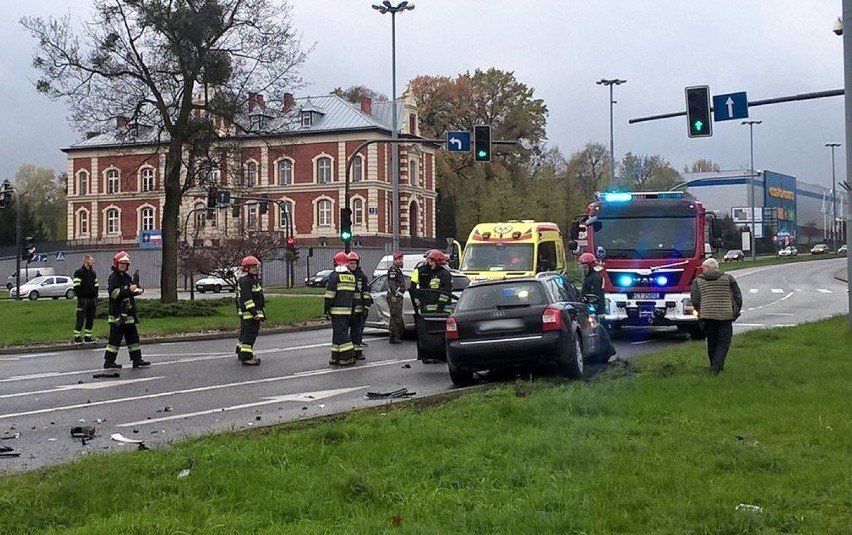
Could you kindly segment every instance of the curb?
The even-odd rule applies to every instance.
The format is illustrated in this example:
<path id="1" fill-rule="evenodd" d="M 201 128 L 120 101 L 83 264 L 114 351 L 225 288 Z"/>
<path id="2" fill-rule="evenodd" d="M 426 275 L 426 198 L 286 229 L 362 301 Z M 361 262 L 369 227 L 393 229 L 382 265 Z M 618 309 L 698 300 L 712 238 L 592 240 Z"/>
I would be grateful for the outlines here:
<path id="1" fill-rule="evenodd" d="M 843 282 L 848 284 L 848 276 L 847 271 L 848 270 L 845 269 L 838 271 L 834 276 L 835 279 Z"/>
<path id="2" fill-rule="evenodd" d="M 223 339 L 236 339 L 237 330 L 193 334 L 182 336 L 169 335 L 158 337 L 146 337 L 142 339 L 141 345 L 164 343 L 201 341 Z M 0 348 L 0 355 L 42 352 L 47 351 L 58 351 L 79 350 L 82 346 L 95 349 L 104 347 L 102 341 L 92 344 L 76 345 L 72 343 L 67 343 L 48 345 L 26 346 L 12 346 Z M 330 322 L 323 323 L 270 328 L 262 331 L 262 335 L 271 334 L 283 334 L 295 332 L 320 330 L 330 328 Z"/>

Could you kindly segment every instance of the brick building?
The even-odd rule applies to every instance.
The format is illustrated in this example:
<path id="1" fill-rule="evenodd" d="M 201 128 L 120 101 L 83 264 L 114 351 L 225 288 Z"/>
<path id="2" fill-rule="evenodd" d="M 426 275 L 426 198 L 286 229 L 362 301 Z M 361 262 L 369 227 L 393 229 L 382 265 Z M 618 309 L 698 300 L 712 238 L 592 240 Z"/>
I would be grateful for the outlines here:
<path id="1" fill-rule="evenodd" d="M 363 99 L 359 106 L 332 94 L 298 99 L 287 93 L 279 106 L 268 105 L 259 93 L 249 96 L 247 116 L 252 132 L 232 135 L 222 141 L 231 157 L 208 168 L 204 185 L 192 188 L 184 194 L 179 225 L 183 232 L 208 242 L 229 234 L 255 230 L 285 231 L 285 220 L 278 204 L 272 202 L 264 215 L 256 203 L 247 203 L 235 211 L 221 206 L 209 218 L 205 210 L 209 183 L 218 184 L 219 190 L 229 190 L 233 197 L 269 195 L 269 199 L 287 202 L 293 214 L 294 234 L 302 245 L 333 245 L 339 243 L 339 213 L 344 204 L 345 162 L 363 141 L 391 139 L 391 102 Z M 162 182 L 167 144 L 154 129 L 119 118 L 114 131 L 94 134 L 63 151 L 68 154 L 67 181 L 67 225 L 69 242 L 82 244 L 139 244 L 141 232 L 159 230 L 165 196 Z M 391 144 L 371 144 L 352 162 L 350 192 L 355 245 L 383 246 L 392 240 Z M 400 240 L 403 246 L 422 246 L 435 240 L 435 144 L 413 143 L 400 145 Z M 400 127 L 400 138 L 419 138 L 417 108 L 413 99 L 406 96 L 396 102 L 397 123 Z"/>

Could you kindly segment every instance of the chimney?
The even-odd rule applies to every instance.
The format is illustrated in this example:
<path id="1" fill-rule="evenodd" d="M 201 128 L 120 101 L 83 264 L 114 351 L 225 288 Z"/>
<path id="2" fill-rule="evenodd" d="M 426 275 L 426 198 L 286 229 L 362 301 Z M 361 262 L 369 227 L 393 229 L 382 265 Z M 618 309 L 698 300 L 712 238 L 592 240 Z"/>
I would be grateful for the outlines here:
<path id="1" fill-rule="evenodd" d="M 248 107 L 248 111 L 251 112 L 257 104 L 257 100 L 258 94 L 253 92 L 249 92 L 248 95 L 248 99 L 247 103 Z"/>
<path id="2" fill-rule="evenodd" d="M 118 116 L 116 120 L 116 126 L 118 129 L 125 128 L 129 122 L 129 118 L 128 118 L 124 116 Z"/>
<path id="3" fill-rule="evenodd" d="M 372 99 L 366 96 L 361 98 L 360 107 L 362 112 L 368 115 L 372 115 Z"/>
<path id="4" fill-rule="evenodd" d="M 257 107 L 258 107 L 262 110 L 266 109 L 265 108 L 265 100 L 263 94 L 256 94 L 256 101 Z"/>
<path id="5" fill-rule="evenodd" d="M 286 113 L 294 107 L 295 101 L 292 93 L 284 93 L 282 101 L 282 112 Z"/>

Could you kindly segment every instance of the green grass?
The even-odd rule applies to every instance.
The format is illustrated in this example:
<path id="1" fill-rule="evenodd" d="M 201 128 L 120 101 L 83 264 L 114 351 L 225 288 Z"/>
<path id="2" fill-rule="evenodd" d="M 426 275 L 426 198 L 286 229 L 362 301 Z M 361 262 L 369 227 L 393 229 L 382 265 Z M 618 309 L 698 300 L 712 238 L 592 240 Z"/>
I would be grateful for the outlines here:
<path id="1" fill-rule="evenodd" d="M 7 327 L 0 330 L 0 347 L 62 342 L 70 342 L 76 317 L 76 300 L 54 300 L 22 301 L 0 300 L 0 324 Z M 239 327 L 233 297 L 213 300 L 181 301 L 167 306 L 153 300 L 138 300 L 140 324 L 139 329 L 142 338 L 179 333 L 204 332 L 225 330 L 232 331 Z M 266 309 L 268 316 L 263 328 L 295 324 L 322 316 L 322 300 L 318 297 L 285 297 L 267 299 Z M 106 310 L 106 299 L 99 303 L 99 317 L 95 319 L 94 333 L 97 338 L 104 339 L 108 336 L 108 325 L 105 318 Z"/>
<path id="2" fill-rule="evenodd" d="M 663 353 L 615 365 L 588 383 L 545 379 L 499 385 L 438 404 L 416 402 L 345 415 L 320 422 L 301 422 L 262 430 L 180 442 L 165 450 L 87 457 L 70 465 L 0 478 L 0 533 L 89 534 L 326 534 L 532 534 L 846 534 L 852 524 L 852 424 L 849 419 L 852 367 L 845 317 L 793 328 L 752 331 L 736 337 L 723 375 L 708 375 L 702 343 L 687 342 Z M 735 510 L 740 503 L 761 507 L 761 512 Z M 177 478 L 183 468 L 192 468 L 189 477 Z"/>
<path id="3" fill-rule="evenodd" d="M 820 260 L 827 260 L 846 257 L 841 255 L 833 254 L 816 255 L 804 254 L 794 257 L 762 256 L 757 257 L 756 262 L 752 263 L 749 256 L 747 254 L 745 261 L 739 262 L 722 262 L 721 253 L 717 258 L 720 264 L 726 271 L 754 267 L 811 261 Z"/>

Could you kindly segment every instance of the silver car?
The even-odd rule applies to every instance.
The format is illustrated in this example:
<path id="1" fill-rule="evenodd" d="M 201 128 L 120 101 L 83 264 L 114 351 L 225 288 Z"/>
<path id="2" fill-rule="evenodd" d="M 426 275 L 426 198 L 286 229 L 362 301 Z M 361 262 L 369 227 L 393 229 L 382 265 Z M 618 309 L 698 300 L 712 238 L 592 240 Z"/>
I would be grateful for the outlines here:
<path id="1" fill-rule="evenodd" d="M 390 314 L 387 298 L 387 273 L 375 277 L 370 285 L 370 293 L 375 303 L 369 309 L 365 326 L 389 330 Z M 406 332 L 414 333 L 415 327 L 413 306 L 407 289 L 403 297 L 403 320 Z M 450 269 L 453 278 L 452 289 L 457 298 L 463 289 L 470 285 L 470 279 L 460 271 Z M 409 287 L 412 269 L 402 269 L 405 277 L 405 288 Z"/>
<path id="2" fill-rule="evenodd" d="M 37 277 L 20 286 L 20 297 L 26 297 L 31 300 L 36 300 L 40 297 L 50 297 L 58 300 L 61 296 L 72 300 L 75 296 L 72 279 L 66 276 L 43 276 Z M 16 287 L 10 288 L 10 298 L 17 298 Z"/>

